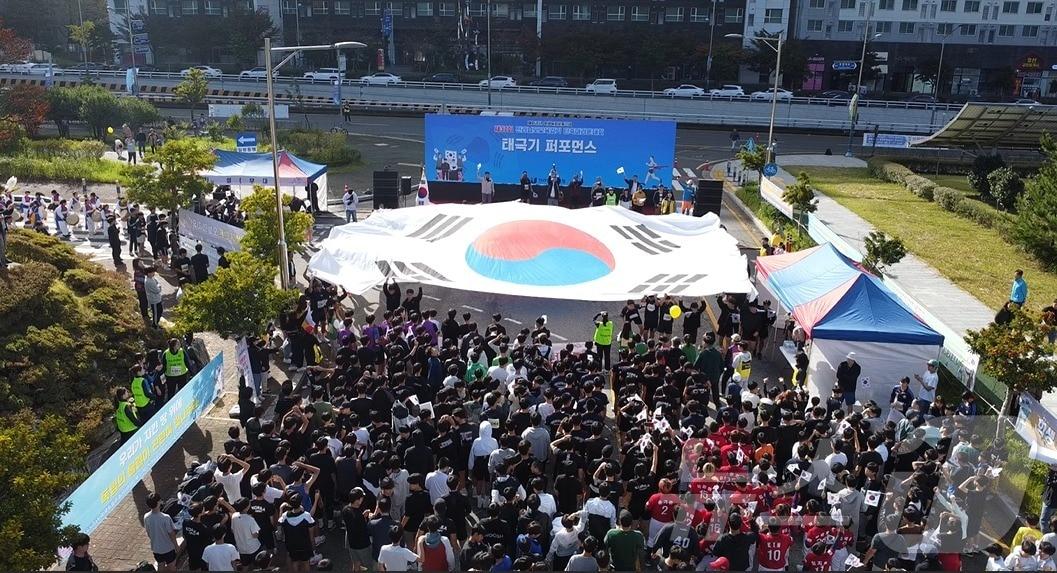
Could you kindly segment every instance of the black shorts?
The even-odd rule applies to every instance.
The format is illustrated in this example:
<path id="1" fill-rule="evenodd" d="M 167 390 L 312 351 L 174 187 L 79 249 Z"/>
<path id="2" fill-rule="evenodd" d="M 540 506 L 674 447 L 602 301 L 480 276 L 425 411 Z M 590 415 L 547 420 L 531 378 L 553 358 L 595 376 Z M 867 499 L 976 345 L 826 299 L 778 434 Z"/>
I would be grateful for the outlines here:
<path id="1" fill-rule="evenodd" d="M 263 548 L 263 546 L 261 550 L 260 548 L 257 552 L 248 554 L 240 554 L 240 561 L 246 568 L 254 565 L 256 556 Z"/>
<path id="2" fill-rule="evenodd" d="M 475 464 L 472 473 L 475 480 L 482 481 L 488 479 L 488 457 L 484 456 L 478 456 L 475 460 Z"/>
<path id="3" fill-rule="evenodd" d="M 302 550 L 289 550 L 288 555 L 291 561 L 298 562 L 308 562 L 312 557 L 314 553 L 311 549 L 306 550 Z"/>
<path id="4" fill-rule="evenodd" d="M 208 564 L 200 557 L 196 558 L 192 557 L 189 557 L 188 564 L 188 569 L 195 571 L 208 571 Z"/>
<path id="5" fill-rule="evenodd" d="M 673 332 L 673 321 L 665 320 L 661 320 L 657 328 L 658 332 L 669 334 Z"/>
<path id="6" fill-rule="evenodd" d="M 176 551 L 171 551 L 166 553 L 162 554 L 155 553 L 153 554 L 156 561 L 160 564 L 167 564 L 176 562 L 177 556 Z"/>

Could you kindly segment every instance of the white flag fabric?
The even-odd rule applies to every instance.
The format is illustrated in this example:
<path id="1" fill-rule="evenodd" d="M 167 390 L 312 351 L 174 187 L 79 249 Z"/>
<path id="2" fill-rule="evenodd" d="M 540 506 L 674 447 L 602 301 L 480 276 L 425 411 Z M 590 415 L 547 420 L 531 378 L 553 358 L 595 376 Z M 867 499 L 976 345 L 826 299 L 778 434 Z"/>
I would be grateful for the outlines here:
<path id="1" fill-rule="evenodd" d="M 323 280 L 342 286 L 351 293 L 364 293 L 390 277 L 403 281 L 481 292 L 590 301 L 637 299 L 649 294 L 667 294 L 681 298 L 700 297 L 724 292 L 751 293 L 746 258 L 740 253 L 736 240 L 723 229 L 713 213 L 699 218 L 678 214 L 647 216 L 614 205 L 575 210 L 510 202 L 479 205 L 445 204 L 377 211 L 365 220 L 334 228 L 308 265 L 312 273 Z"/>

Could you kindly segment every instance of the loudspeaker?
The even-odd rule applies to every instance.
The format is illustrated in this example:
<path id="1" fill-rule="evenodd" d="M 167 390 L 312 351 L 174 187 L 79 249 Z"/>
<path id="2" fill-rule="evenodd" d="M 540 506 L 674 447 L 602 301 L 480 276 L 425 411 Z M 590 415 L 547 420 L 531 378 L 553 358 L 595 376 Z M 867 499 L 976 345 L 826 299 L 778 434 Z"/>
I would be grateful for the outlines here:
<path id="1" fill-rule="evenodd" d="M 412 178 L 409 176 L 404 176 L 400 178 L 400 196 L 406 196 L 411 195 L 414 191 L 412 185 Z"/>
<path id="2" fill-rule="evenodd" d="M 699 179 L 698 184 L 693 212 L 693 216 L 700 217 L 709 212 L 715 213 L 718 217 L 721 211 L 723 191 L 723 181 Z"/>
<path id="3" fill-rule="evenodd" d="M 399 173 L 395 171 L 375 171 L 373 174 L 373 204 L 375 209 L 382 208 L 394 209 L 399 207 L 398 197 L 400 182 L 399 177 Z"/>

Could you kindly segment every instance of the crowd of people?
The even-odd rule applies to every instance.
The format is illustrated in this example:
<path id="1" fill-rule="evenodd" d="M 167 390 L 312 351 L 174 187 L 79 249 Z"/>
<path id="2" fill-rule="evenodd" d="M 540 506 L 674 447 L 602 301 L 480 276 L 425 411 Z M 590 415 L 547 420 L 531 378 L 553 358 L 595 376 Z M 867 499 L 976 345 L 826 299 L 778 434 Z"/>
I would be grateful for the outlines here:
<path id="1" fill-rule="evenodd" d="M 339 536 L 354 570 L 501 571 L 760 570 L 962 570 L 974 554 L 991 569 L 1053 570 L 1053 526 L 1030 517 L 1009 555 L 980 535 L 984 512 L 1006 455 L 1003 446 L 975 433 L 971 393 L 955 405 L 934 394 L 937 368 L 931 363 L 893 389 L 891 401 L 906 408 L 853 400 L 858 374 L 854 354 L 847 357 L 832 395 L 812 397 L 796 374 L 789 383 L 753 376 L 753 356 L 762 350 L 773 312 L 736 294 L 719 297 L 718 328 L 701 327 L 705 301 L 652 297 L 627 302 L 617 319 L 598 312 L 590 341 L 554 346 L 545 317 L 518 331 L 509 331 L 498 314 L 482 325 L 473 314 L 422 308 L 423 292 L 386 282 L 380 313 L 358 316 L 344 307 L 345 292 L 316 279 L 269 334 L 248 340 L 253 373 L 239 389 L 240 422 L 230 427 L 222 456 L 191 468 L 174 501 L 153 497 L 144 525 L 160 568 L 176 567 L 176 535 L 183 538 L 188 567 L 198 570 L 328 567 L 326 536 Z M 133 365 L 131 400 L 142 402 L 144 385 L 169 387 L 166 375 L 178 349 Z M 272 362 L 289 366 L 292 378 L 282 380 L 273 401 L 267 383 Z"/>

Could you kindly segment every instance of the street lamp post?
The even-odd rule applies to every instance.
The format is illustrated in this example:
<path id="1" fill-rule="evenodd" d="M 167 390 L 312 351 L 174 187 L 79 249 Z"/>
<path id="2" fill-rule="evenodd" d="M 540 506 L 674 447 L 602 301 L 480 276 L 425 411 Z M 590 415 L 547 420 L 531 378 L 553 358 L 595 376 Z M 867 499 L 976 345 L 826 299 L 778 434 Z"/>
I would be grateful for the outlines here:
<path id="1" fill-rule="evenodd" d="M 492 71 L 491 32 L 491 26 L 493 3 L 489 0 L 486 4 L 486 8 L 487 12 L 486 17 L 486 59 L 487 57 L 486 67 L 488 95 L 488 108 L 492 107 Z"/>
<path id="2" fill-rule="evenodd" d="M 782 35 L 782 30 L 775 36 L 754 36 L 747 39 L 762 41 L 777 53 L 775 71 L 775 77 L 772 89 L 772 98 L 770 116 L 768 131 L 768 141 L 765 153 L 766 163 L 771 163 L 773 151 L 773 133 L 776 113 L 777 93 L 779 85 L 781 70 L 781 59 L 783 42 Z M 724 37 L 733 38 L 746 38 L 741 34 L 728 34 Z M 777 45 L 772 45 L 770 41 L 775 41 Z"/>
<path id="3" fill-rule="evenodd" d="M 957 31 L 962 28 L 964 24 L 959 24 L 946 34 L 941 36 L 941 47 L 939 57 L 933 96 L 935 101 L 933 102 L 932 111 L 930 118 L 930 130 L 934 126 L 935 120 L 936 108 L 939 102 L 939 86 L 941 85 L 942 69 L 946 41 Z"/>
<path id="4" fill-rule="evenodd" d="M 871 40 L 880 37 L 882 33 L 876 33 L 871 36 L 869 34 L 869 18 L 872 13 L 872 5 L 871 3 L 864 30 L 863 41 L 859 65 L 858 75 L 855 92 L 849 104 L 854 109 L 849 112 L 851 115 L 847 150 L 844 156 L 853 157 L 853 139 L 858 117 L 858 98 L 861 94 L 862 81 L 865 65 L 865 56 L 868 44 Z"/>
<path id="5" fill-rule="evenodd" d="M 535 76 L 539 79 L 541 76 L 541 61 L 542 39 L 542 20 L 543 0 L 537 0 L 536 5 L 536 55 Z"/>
<path id="6" fill-rule="evenodd" d="M 275 118 L 275 100 L 273 80 L 274 71 L 287 63 L 303 51 L 340 50 L 346 48 L 364 48 L 365 44 L 358 42 L 341 42 L 325 45 L 271 47 L 271 38 L 266 36 L 264 44 L 266 71 L 266 83 L 270 136 L 278 227 L 278 242 L 280 277 L 280 284 L 283 289 L 290 287 L 289 259 L 285 231 L 284 214 L 280 184 L 280 178 L 277 139 L 277 132 Z M 280 53 L 291 53 L 276 65 L 272 65 L 272 53 Z"/>
<path id="7" fill-rule="evenodd" d="M 706 63 L 705 90 L 710 89 L 711 71 L 713 59 L 713 53 L 716 10 L 718 0 L 712 0 L 710 23 L 710 28 L 708 52 Z"/>

